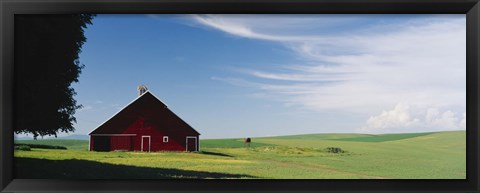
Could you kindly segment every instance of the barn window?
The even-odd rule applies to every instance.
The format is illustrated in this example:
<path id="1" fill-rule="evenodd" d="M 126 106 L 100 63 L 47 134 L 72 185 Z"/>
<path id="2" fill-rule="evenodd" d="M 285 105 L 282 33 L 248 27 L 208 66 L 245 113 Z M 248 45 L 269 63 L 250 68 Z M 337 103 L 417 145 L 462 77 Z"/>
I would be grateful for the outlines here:
<path id="1" fill-rule="evenodd" d="M 164 136 L 163 138 L 163 142 L 168 142 L 168 136 Z"/>

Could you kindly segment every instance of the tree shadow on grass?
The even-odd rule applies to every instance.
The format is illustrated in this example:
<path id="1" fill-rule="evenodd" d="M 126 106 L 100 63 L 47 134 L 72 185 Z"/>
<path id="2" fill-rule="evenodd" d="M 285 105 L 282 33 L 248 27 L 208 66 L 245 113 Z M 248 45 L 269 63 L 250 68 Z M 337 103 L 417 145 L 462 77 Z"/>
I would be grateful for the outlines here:
<path id="1" fill-rule="evenodd" d="M 123 165 L 118 165 L 85 160 L 72 159 L 66 160 L 54 160 L 30 158 L 15 158 L 15 178 L 32 179 L 162 179 L 183 178 L 192 179 L 214 178 L 218 179 L 227 178 L 255 178 L 254 176 L 238 174 L 232 174 L 213 172 L 207 172 L 186 170 L 158 168 L 142 167 Z"/>

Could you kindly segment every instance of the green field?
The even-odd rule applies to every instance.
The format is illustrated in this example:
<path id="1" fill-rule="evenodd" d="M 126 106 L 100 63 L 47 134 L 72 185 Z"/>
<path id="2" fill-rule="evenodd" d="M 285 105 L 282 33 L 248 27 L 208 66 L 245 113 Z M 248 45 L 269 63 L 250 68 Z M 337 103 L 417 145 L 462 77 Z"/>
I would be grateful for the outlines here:
<path id="1" fill-rule="evenodd" d="M 69 150 L 39 149 L 32 149 L 32 151 L 15 151 L 16 178 L 54 178 L 93 179 L 130 179 L 197 178 L 223 178 L 232 179 L 243 178 L 247 179 L 268 178 L 278 179 L 282 178 L 297 179 L 466 179 L 466 131 L 376 135 L 354 134 L 322 134 L 300 135 L 258 138 L 253 138 L 251 148 L 245 148 L 242 139 L 208 139 L 200 141 L 201 152 L 156 152 L 152 153 L 132 152 L 87 152 L 88 141 L 80 140 L 21 140 L 16 142 L 30 144 L 36 143 L 49 145 L 64 146 Z M 331 153 L 326 150 L 327 147 L 338 147 L 346 152 L 340 153 Z"/>
<path id="2" fill-rule="evenodd" d="M 61 146 L 69 148 L 67 149 L 78 150 L 84 150 L 88 149 L 88 140 L 82 140 L 64 139 L 49 139 L 45 140 L 20 140 L 16 141 L 16 143 L 29 144 L 49 145 L 52 146 Z"/>

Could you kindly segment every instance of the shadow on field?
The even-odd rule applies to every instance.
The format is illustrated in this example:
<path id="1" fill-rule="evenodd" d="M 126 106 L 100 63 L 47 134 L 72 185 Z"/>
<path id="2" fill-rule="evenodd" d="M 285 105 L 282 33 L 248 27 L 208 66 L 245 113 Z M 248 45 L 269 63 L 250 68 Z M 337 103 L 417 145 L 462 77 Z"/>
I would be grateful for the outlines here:
<path id="1" fill-rule="evenodd" d="M 201 152 L 202 154 L 211 155 L 219 156 L 228 157 L 235 157 L 227 154 L 226 154 L 214 152 L 202 151 Z"/>
<path id="2" fill-rule="evenodd" d="M 254 176 L 234 174 L 230 174 L 213 172 L 207 172 L 184 170 L 142 167 L 122 165 L 117 165 L 93 161 L 73 159 L 67 160 L 55 160 L 28 158 L 15 158 L 15 178 L 32 179 L 53 179 L 57 178 L 68 179 L 160 179 L 183 178 L 255 178 Z"/>

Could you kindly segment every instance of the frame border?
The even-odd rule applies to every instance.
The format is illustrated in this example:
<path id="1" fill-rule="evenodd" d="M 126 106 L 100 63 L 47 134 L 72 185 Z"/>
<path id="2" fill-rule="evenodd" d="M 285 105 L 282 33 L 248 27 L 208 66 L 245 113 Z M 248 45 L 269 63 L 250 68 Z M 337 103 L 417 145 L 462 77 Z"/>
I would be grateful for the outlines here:
<path id="1" fill-rule="evenodd" d="M 166 14 L 185 13 L 201 13 L 270 14 L 278 13 L 301 14 L 342 14 L 346 13 L 365 14 L 441 14 L 466 14 L 467 60 L 467 128 L 478 128 L 480 122 L 478 116 L 480 89 L 478 84 L 480 73 L 479 65 L 480 31 L 480 5 L 479 0 L 242 0 L 103 0 L 0 0 L 0 129 L 0 189 L 4 192 L 185 192 L 259 192 L 267 193 L 274 192 L 381 192 L 398 193 L 403 192 L 468 193 L 480 192 L 479 181 L 480 170 L 479 165 L 480 152 L 478 140 L 480 136 L 477 129 L 467 129 L 467 180 L 461 180 L 60 180 L 44 180 L 14 179 L 13 150 L 13 135 L 14 111 L 13 102 L 15 98 L 14 77 L 14 14 L 61 14 L 84 13 L 110 14 L 117 13 L 137 14 L 142 13 L 162 13 Z"/>

